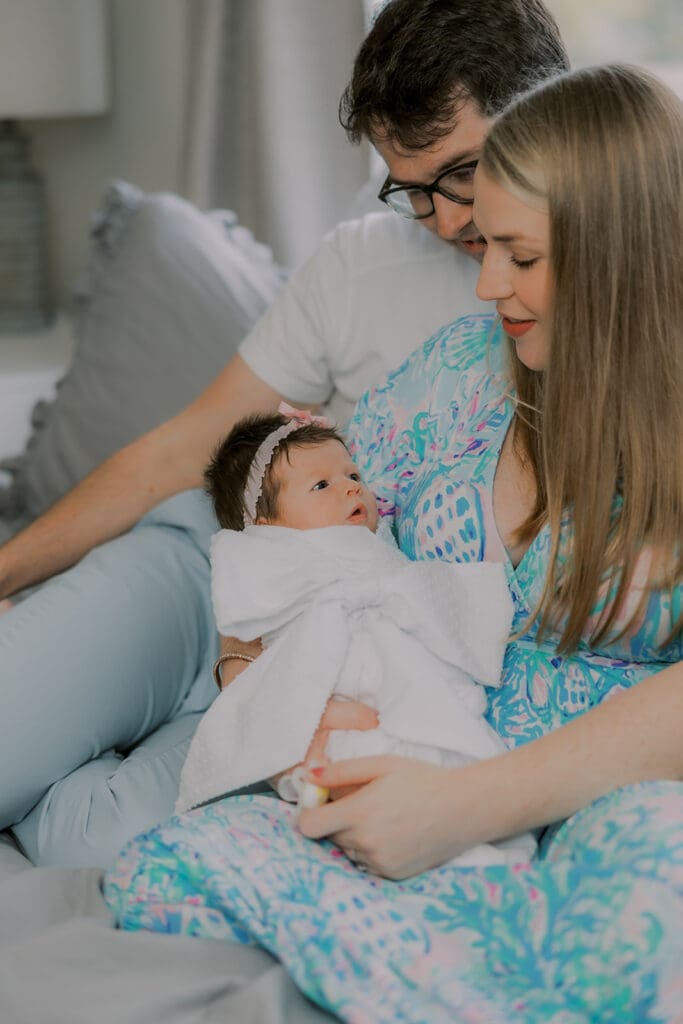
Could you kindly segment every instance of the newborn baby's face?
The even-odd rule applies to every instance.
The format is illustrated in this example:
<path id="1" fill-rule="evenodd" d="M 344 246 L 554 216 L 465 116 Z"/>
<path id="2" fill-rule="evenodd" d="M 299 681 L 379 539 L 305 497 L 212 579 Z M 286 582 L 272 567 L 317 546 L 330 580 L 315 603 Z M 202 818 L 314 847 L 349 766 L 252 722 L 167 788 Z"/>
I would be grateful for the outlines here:
<path id="1" fill-rule="evenodd" d="M 277 499 L 278 515 L 270 524 L 299 529 L 308 529 L 340 525 L 362 526 L 376 532 L 378 517 L 375 498 L 363 482 L 357 469 L 347 450 L 340 442 L 329 440 L 315 446 L 291 447 L 287 457 L 279 458 L 274 471 L 280 486 Z"/>

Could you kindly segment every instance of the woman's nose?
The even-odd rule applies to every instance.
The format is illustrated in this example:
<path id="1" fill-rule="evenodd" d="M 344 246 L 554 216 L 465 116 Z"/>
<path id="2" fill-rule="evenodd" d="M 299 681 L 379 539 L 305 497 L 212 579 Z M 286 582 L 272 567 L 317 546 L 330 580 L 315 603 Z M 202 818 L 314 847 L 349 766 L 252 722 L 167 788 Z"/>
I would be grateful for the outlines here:
<path id="1" fill-rule="evenodd" d="M 508 297 L 513 294 L 513 289 L 510 283 L 510 279 L 500 255 L 491 252 L 490 245 L 483 256 L 476 287 L 476 295 L 483 301 L 490 301 Z"/>

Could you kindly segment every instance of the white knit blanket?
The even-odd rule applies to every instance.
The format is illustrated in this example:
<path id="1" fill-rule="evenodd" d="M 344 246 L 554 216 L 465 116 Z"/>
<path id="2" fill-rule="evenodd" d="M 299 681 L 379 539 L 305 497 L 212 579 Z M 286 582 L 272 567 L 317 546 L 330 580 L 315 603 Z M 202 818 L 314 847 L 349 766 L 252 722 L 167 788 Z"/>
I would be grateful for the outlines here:
<path id="1" fill-rule="evenodd" d="M 199 724 L 182 773 L 177 812 L 271 776 L 303 760 L 330 695 L 360 700 L 378 709 L 380 728 L 372 731 L 372 751 L 392 750 L 420 756 L 420 749 L 451 752 L 463 761 L 492 756 L 505 747 L 482 717 L 487 700 L 482 685 L 497 687 L 513 611 L 502 564 L 486 563 L 411 562 L 381 530 L 377 536 L 365 528 L 344 526 L 303 531 L 255 525 L 240 533 L 223 530 L 212 538 L 212 594 L 218 632 L 246 641 L 263 636 L 265 652 L 220 694 Z M 334 759 L 354 753 L 344 742 L 371 734 L 332 733 L 337 740 Z"/>

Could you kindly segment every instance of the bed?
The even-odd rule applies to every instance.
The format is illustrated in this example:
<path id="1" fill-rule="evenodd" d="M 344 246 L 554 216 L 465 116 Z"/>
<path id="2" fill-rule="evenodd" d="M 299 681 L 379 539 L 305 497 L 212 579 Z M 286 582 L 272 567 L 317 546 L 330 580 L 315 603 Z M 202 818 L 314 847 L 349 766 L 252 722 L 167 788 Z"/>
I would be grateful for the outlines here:
<path id="1" fill-rule="evenodd" d="M 95 869 L 33 868 L 6 836 L 0 839 L 0 1019 L 5 1024 L 122 1024 L 206 1024 L 231 1021 L 249 1024 L 315 1024 L 333 1019 L 302 997 L 278 962 L 260 949 L 184 937 L 115 931 L 100 893 L 101 872 Z"/>

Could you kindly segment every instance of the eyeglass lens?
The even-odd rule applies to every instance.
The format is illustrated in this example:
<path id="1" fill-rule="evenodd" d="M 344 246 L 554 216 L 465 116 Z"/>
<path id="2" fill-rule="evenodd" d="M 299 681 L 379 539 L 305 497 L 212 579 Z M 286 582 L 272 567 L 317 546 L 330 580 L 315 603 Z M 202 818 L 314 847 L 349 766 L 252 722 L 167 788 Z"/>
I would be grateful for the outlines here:
<path id="1" fill-rule="evenodd" d="M 468 203 L 474 199 L 473 182 L 476 161 L 447 171 L 433 182 L 431 189 L 448 199 Z M 429 217 L 434 211 L 433 197 L 430 191 L 426 191 L 418 187 L 408 187 L 400 189 L 392 189 L 385 197 L 387 203 L 396 211 L 406 216 L 416 218 Z"/>

